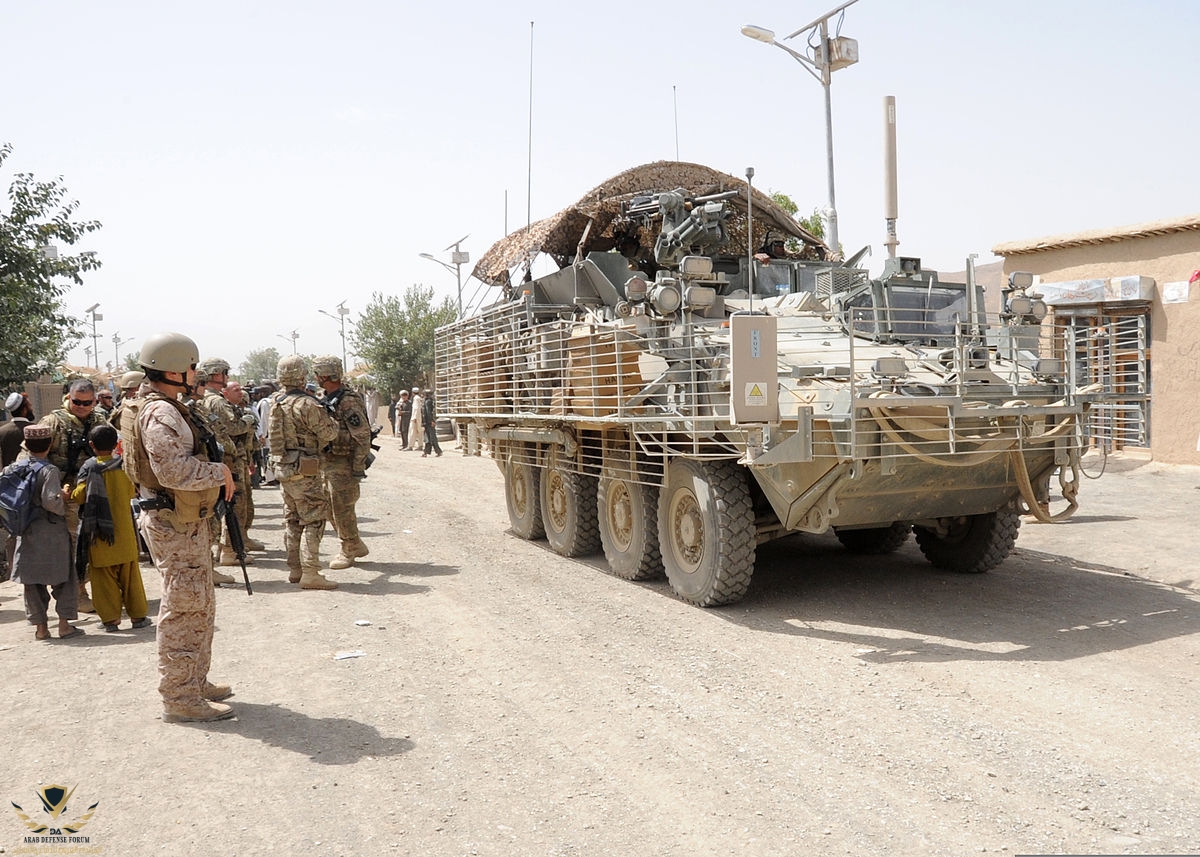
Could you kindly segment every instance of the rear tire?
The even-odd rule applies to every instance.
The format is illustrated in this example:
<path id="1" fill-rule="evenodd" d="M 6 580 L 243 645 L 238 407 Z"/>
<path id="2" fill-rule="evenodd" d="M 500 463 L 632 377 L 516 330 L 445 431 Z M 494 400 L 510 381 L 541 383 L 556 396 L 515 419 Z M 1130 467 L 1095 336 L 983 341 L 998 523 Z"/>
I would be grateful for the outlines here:
<path id="1" fill-rule="evenodd" d="M 663 575 L 663 563 L 659 545 L 657 519 L 658 487 L 635 481 L 637 474 L 630 474 L 626 468 L 607 468 L 603 471 L 598 485 L 597 504 L 600 541 L 612 573 L 619 577 L 630 580 L 645 580 Z"/>
<path id="2" fill-rule="evenodd" d="M 834 528 L 835 535 L 843 546 L 852 553 L 863 555 L 881 555 L 895 552 L 907 541 L 913 527 L 907 522 L 896 522 L 886 527 L 859 529 L 844 529 Z"/>
<path id="3" fill-rule="evenodd" d="M 540 472 L 540 492 L 541 518 L 548 543 L 553 550 L 563 556 L 574 557 L 596 553 L 600 547 L 596 501 L 597 479 L 568 469 L 570 462 L 563 462 L 561 449 L 552 446 L 548 451 L 545 468 Z"/>
<path id="4" fill-rule="evenodd" d="M 754 566 L 756 539 L 753 509 L 745 469 L 731 461 L 705 461 L 677 458 L 668 463 L 665 484 L 659 495 L 658 514 L 659 541 L 665 571 L 673 591 L 683 600 L 704 607 L 728 604 L 740 600 L 748 589 Z"/>
<path id="5" fill-rule="evenodd" d="M 922 552 L 935 567 L 959 573 L 983 573 L 997 566 L 1009 555 L 1015 543 L 1021 519 L 1015 510 L 1005 508 L 995 512 L 949 519 L 948 533 L 941 535 L 933 530 L 918 526 L 913 527 L 917 542 Z"/>
<path id="6" fill-rule="evenodd" d="M 533 463 L 536 447 L 522 443 L 512 443 L 506 447 L 504 467 L 506 504 L 512 530 L 518 537 L 528 540 L 536 540 L 545 537 L 545 530 L 542 520 L 540 498 L 540 469 Z"/>

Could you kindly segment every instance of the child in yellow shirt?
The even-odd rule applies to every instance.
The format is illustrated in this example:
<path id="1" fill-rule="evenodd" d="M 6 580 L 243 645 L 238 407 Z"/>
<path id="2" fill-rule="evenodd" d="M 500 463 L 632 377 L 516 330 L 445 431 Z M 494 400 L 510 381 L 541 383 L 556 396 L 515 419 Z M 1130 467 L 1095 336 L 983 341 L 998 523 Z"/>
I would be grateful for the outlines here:
<path id="1" fill-rule="evenodd" d="M 72 503 L 81 504 L 77 554 L 77 562 L 88 562 L 91 570 L 93 604 L 106 632 L 117 632 L 123 606 L 132 621 L 132 628 L 144 628 L 153 624 L 147 616 L 148 606 L 138 562 L 138 542 L 130 509 L 130 501 L 134 495 L 134 486 L 121 466 L 121 458 L 112 454 L 118 442 L 118 432 L 109 424 L 103 423 L 91 428 L 88 439 L 95 456 L 87 460 L 80 469 L 77 482 L 70 498 Z"/>

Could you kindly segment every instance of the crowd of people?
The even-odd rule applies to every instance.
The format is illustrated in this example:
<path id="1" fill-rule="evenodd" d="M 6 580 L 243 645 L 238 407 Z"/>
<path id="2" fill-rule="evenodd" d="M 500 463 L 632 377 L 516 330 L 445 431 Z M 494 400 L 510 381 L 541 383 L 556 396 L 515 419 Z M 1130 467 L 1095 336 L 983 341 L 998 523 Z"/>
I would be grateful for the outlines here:
<path id="1" fill-rule="evenodd" d="M 162 575 L 162 595 L 157 616 L 158 669 L 163 721 L 212 721 L 232 716 L 231 687 L 208 680 L 215 615 L 214 588 L 236 582 L 220 568 L 253 563 L 252 553 L 267 547 L 249 534 L 254 522 L 253 486 L 279 486 L 284 506 L 284 545 L 290 582 L 305 590 L 336 590 L 319 558 L 326 525 L 333 524 L 339 548 L 327 569 L 346 569 L 370 552 L 357 527 L 358 487 L 373 459 L 372 405 L 344 382 L 341 360 L 330 355 L 308 362 L 295 354 L 279 361 L 276 382 L 244 387 L 229 378 L 229 363 L 212 357 L 202 362 L 195 342 L 181 333 L 163 333 L 146 340 L 139 356 L 140 369 L 120 377 L 118 397 L 85 378 L 70 382 L 61 406 L 37 421 L 26 394 L 12 392 L 3 403 L 11 418 L 0 425 L 4 474 L 21 467 L 31 471 L 30 524 L 6 543 L 7 566 L 14 582 L 22 585 L 26 614 L 37 640 L 51 640 L 49 613 L 53 603 L 59 640 L 79 636 L 84 630 L 72 624 L 82 612 L 95 612 L 105 632 L 117 632 L 124 612 L 134 630 L 152 626 L 139 561 L 152 561 Z M 434 422 L 432 402 L 420 412 Z M 432 429 L 432 450 L 440 455 Z"/>
<path id="2" fill-rule="evenodd" d="M 399 436 L 401 440 L 401 449 L 412 450 L 423 448 L 422 457 L 428 457 L 431 452 L 440 457 L 442 453 L 437 436 L 437 421 L 435 401 L 432 388 L 426 388 L 422 394 L 421 388 L 413 386 L 411 393 L 407 390 L 400 392 L 399 397 L 393 396 L 389 405 L 388 418 L 392 431 L 392 436 Z"/>

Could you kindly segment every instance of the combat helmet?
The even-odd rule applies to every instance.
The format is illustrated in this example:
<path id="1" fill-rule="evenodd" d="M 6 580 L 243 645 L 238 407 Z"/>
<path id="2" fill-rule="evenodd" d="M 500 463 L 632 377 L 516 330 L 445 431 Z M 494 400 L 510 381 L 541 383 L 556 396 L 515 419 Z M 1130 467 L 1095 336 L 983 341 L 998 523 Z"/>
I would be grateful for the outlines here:
<path id="1" fill-rule="evenodd" d="M 202 370 L 209 376 L 220 374 L 228 375 L 230 370 L 230 366 L 228 362 L 220 358 L 207 358 L 199 364 L 198 368 Z"/>
<path id="2" fill-rule="evenodd" d="M 312 366 L 313 375 L 329 378 L 333 380 L 340 381 L 342 377 L 342 364 L 338 357 L 331 355 L 327 355 L 314 358 Z"/>
<path id="3" fill-rule="evenodd" d="M 280 359 L 277 365 L 277 380 L 283 385 L 291 387 L 300 387 L 304 386 L 308 373 L 308 368 L 303 357 L 296 355 L 290 355 Z"/>
<path id="4" fill-rule="evenodd" d="M 137 389 L 145 379 L 145 372 L 133 370 L 125 373 L 119 378 L 118 386 L 123 390 Z"/>
<path id="5" fill-rule="evenodd" d="M 173 332 L 165 332 L 152 335 L 144 342 L 139 357 L 139 363 L 144 369 L 170 372 L 185 373 L 199 361 L 199 349 L 195 342 L 184 334 Z"/>

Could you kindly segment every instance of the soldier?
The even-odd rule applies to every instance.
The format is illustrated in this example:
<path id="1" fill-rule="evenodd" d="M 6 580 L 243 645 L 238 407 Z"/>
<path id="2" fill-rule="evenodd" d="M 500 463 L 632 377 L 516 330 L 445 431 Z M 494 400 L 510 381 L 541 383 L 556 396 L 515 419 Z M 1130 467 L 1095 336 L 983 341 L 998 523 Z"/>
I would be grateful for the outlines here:
<path id="1" fill-rule="evenodd" d="M 131 419 L 122 419 L 125 466 L 138 489 L 141 507 L 139 525 L 163 578 L 157 629 L 159 684 L 165 722 L 212 721 L 234 716 L 231 706 L 219 703 L 233 693 L 231 687 L 208 681 L 215 616 L 215 598 L 211 584 L 211 556 L 207 544 L 207 522 L 222 490 L 229 501 L 236 490 L 232 472 L 226 465 L 208 460 L 204 440 L 210 431 L 176 396 L 191 387 L 199 349 L 189 337 L 178 333 L 159 333 L 144 343 L 139 359 L 151 388 L 144 398 L 131 403 Z"/>
<path id="2" fill-rule="evenodd" d="M 279 483 L 285 506 L 286 544 L 290 583 L 299 583 L 302 589 L 336 589 L 337 584 L 322 576 L 319 555 L 320 545 L 328 515 L 328 504 L 321 472 L 321 454 L 338 436 L 338 424 L 317 399 L 306 391 L 307 366 L 303 358 L 292 355 L 280 359 L 277 369 L 278 380 L 285 390 L 272 395 L 268 418 L 268 443 L 274 472 Z"/>
<path id="3" fill-rule="evenodd" d="M 313 368 L 318 384 L 323 390 L 322 403 L 338 422 L 338 436 L 324 456 L 323 467 L 333 524 L 341 543 L 340 553 L 330 563 L 330 568 L 335 570 L 350 567 L 356 559 L 368 555 L 369 550 L 360 537 L 355 507 L 360 495 L 360 480 L 365 477 L 366 461 L 371 446 L 372 430 L 362 396 L 342 383 L 342 364 L 335 355 L 314 358 Z"/>
<path id="4" fill-rule="evenodd" d="M 97 395 L 93 382 L 87 379 L 76 379 L 70 383 L 62 408 L 53 411 L 42 418 L 41 424 L 51 427 L 52 437 L 48 459 L 61 471 L 63 486 L 73 489 L 79 468 L 90 455 L 87 436 L 92 428 L 107 420 L 96 412 Z M 68 503 L 65 511 L 70 535 L 72 557 L 75 553 L 78 525 L 78 507 Z M 95 612 L 87 590 L 86 579 L 79 582 L 79 612 Z"/>
<path id="5" fill-rule="evenodd" d="M 121 398 L 108 417 L 109 422 L 119 433 L 121 429 L 121 417 L 126 408 L 126 403 L 138 398 L 140 394 L 139 390 L 145 379 L 145 373 L 138 371 L 131 371 L 122 375 L 119 381 L 119 387 L 121 391 Z"/>
<path id="6" fill-rule="evenodd" d="M 253 431 L 253 425 L 244 421 L 243 416 L 224 394 L 228 381 L 229 363 L 219 358 L 208 358 L 197 367 L 204 378 L 205 389 L 202 397 L 197 399 L 196 407 L 208 417 L 224 452 L 224 460 L 233 472 L 238 488 L 234 503 L 234 512 L 241 526 L 247 550 L 264 550 L 265 544 L 249 536 L 250 516 L 249 510 L 250 496 L 249 470 L 250 462 L 246 444 Z M 239 561 L 230 543 L 227 530 L 222 534 L 222 523 L 218 521 L 213 529 L 218 550 L 215 565 L 236 567 Z M 214 584 L 234 583 L 236 579 L 214 569 Z M 253 564 L 253 560 L 247 556 L 246 564 Z"/>

